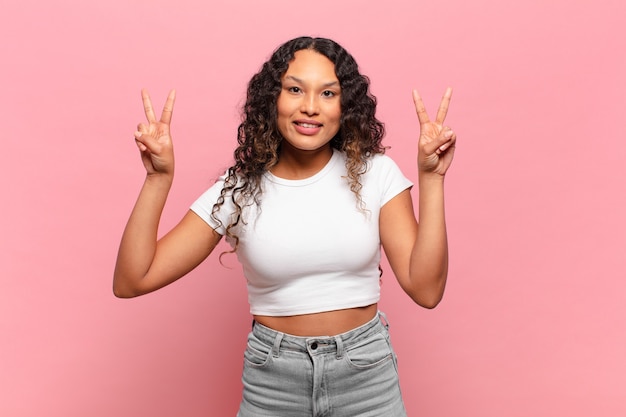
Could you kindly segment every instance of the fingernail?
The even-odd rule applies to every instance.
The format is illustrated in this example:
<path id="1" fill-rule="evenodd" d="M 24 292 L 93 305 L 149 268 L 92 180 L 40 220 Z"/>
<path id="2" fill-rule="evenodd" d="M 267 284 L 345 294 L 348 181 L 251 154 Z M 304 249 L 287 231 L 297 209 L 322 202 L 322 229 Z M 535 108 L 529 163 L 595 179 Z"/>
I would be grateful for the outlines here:
<path id="1" fill-rule="evenodd" d="M 444 137 L 449 139 L 450 138 L 453 136 L 453 131 L 449 130 L 444 133 Z"/>
<path id="2" fill-rule="evenodd" d="M 136 138 L 140 138 L 142 136 L 142 132 L 136 131 L 134 134 L 134 135 Z"/>

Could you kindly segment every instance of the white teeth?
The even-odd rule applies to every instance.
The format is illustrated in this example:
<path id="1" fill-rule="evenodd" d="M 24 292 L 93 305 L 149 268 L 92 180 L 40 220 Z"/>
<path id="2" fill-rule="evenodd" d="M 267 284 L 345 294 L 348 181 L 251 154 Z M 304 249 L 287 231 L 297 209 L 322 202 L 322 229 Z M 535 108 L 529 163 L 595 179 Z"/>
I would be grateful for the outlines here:
<path id="1" fill-rule="evenodd" d="M 301 126 L 307 128 L 315 128 L 319 126 L 315 124 L 303 123 L 297 123 Z"/>

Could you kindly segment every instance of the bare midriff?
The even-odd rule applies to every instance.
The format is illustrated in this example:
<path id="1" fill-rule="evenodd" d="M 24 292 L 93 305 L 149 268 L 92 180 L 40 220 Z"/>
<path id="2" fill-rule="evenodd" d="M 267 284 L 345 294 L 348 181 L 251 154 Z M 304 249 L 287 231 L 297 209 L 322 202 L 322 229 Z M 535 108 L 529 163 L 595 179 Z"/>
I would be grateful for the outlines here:
<path id="1" fill-rule="evenodd" d="M 297 336 L 305 336 L 309 337 L 324 336 L 334 336 L 346 332 L 362 325 L 368 322 L 374 318 L 378 311 L 377 304 L 373 304 L 368 306 L 323 312 L 319 313 L 288 316 L 272 316 L 254 315 L 255 321 L 267 327 L 280 332 Z"/>

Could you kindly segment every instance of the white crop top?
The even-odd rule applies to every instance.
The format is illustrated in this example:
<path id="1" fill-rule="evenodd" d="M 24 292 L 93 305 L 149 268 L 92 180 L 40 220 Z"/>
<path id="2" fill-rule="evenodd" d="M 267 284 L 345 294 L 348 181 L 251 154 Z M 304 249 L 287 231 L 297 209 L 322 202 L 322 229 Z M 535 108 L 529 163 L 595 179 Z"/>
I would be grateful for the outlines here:
<path id="1" fill-rule="evenodd" d="M 365 204 L 365 211 L 358 210 L 355 194 L 350 190 L 346 177 L 345 156 L 342 152 L 334 151 L 332 158 L 322 170 L 313 176 L 302 180 L 286 180 L 267 173 L 262 182 L 261 204 L 246 207 L 243 213 L 244 222 L 232 230 L 240 239 L 236 254 L 243 267 L 247 283 L 250 312 L 257 315 L 282 316 L 313 313 L 364 306 L 378 302 L 380 294 L 379 271 L 380 252 L 379 221 L 380 208 L 392 198 L 413 184 L 404 176 L 394 161 L 384 155 L 374 155 L 368 162 L 367 172 L 361 176 L 361 195 Z M 225 235 L 225 226 L 229 224 L 233 207 L 230 197 L 215 215 L 223 223 L 219 226 L 211 217 L 211 212 L 223 186 L 224 175 L 192 205 L 191 209 L 219 233 Z"/>

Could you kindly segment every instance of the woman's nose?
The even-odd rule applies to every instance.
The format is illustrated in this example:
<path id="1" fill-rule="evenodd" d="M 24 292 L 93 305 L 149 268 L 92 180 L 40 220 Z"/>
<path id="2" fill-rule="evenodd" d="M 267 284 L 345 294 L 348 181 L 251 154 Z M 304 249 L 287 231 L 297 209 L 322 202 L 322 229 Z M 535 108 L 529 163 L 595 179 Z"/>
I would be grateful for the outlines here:
<path id="1" fill-rule="evenodd" d="M 304 95 L 301 107 L 301 112 L 308 115 L 319 114 L 319 105 L 318 98 L 314 95 Z"/>

